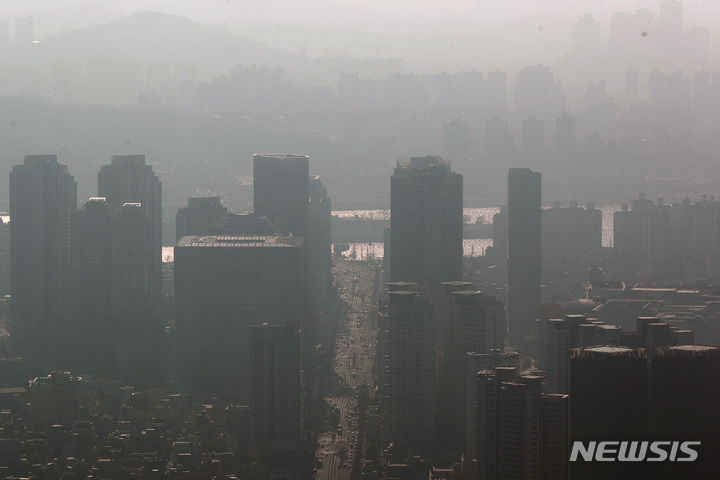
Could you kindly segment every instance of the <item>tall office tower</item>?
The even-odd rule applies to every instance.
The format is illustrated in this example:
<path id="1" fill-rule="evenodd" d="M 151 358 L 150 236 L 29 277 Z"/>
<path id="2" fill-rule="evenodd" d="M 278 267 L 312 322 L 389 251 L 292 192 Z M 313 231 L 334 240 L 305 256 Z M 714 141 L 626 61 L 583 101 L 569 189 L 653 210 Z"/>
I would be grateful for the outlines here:
<path id="1" fill-rule="evenodd" d="M 648 377 L 645 350 L 624 347 L 598 346 L 573 350 L 571 361 L 570 406 L 570 435 L 571 445 L 576 441 L 586 442 L 619 441 L 648 441 Z M 613 462 L 577 461 L 570 464 L 570 478 L 594 479 L 617 478 L 645 478 L 646 462 Z"/>
<path id="2" fill-rule="evenodd" d="M 391 180 L 391 281 L 410 281 L 427 286 L 434 300 L 439 303 L 442 297 L 441 282 L 462 280 L 463 177 L 451 171 L 449 163 L 436 156 L 412 157 L 409 161 L 399 159 Z"/>
<path id="3" fill-rule="evenodd" d="M 537 316 L 537 307 L 540 303 L 541 265 L 541 174 L 526 168 L 510 168 L 508 176 L 508 321 L 510 337 L 514 343 L 522 342 L 530 333 L 530 328 Z"/>
<path id="4" fill-rule="evenodd" d="M 151 251 L 150 267 L 147 273 L 149 292 L 149 303 L 145 305 L 148 310 L 159 311 L 161 302 L 162 287 L 162 204 L 161 183 L 150 165 L 145 164 L 145 155 L 121 155 L 112 157 L 110 165 L 103 165 L 98 175 L 98 195 L 104 197 L 112 209 L 116 211 L 122 208 L 126 203 L 138 203 L 146 214 L 152 226 L 149 238 Z"/>
<path id="5" fill-rule="evenodd" d="M 720 471 L 720 410 L 716 407 L 720 401 L 720 350 L 717 346 L 683 345 L 661 347 L 655 350 L 651 368 L 651 413 L 650 420 L 651 436 L 653 440 L 689 440 L 702 442 L 697 448 L 698 458 L 693 462 L 661 462 L 652 471 L 651 479 L 698 479 L 711 478 Z"/>
<path id="6" fill-rule="evenodd" d="M 254 325 L 249 327 L 250 350 L 249 355 L 250 387 L 250 431 L 251 461 L 269 464 L 275 468 L 285 467 L 296 468 L 302 440 L 301 430 L 302 424 L 302 400 L 301 346 L 299 325 L 297 319 L 288 319 L 285 325 Z"/>
<path id="7" fill-rule="evenodd" d="M 26 17 L 15 17 L 15 43 L 16 47 L 26 47 L 33 44 L 34 40 L 33 16 L 28 16 Z"/>
<path id="8" fill-rule="evenodd" d="M 202 235 L 208 233 L 208 226 L 214 222 L 220 219 L 227 214 L 227 208 L 223 206 L 220 201 L 220 197 L 192 197 L 188 199 L 188 204 L 179 208 L 176 217 L 176 241 L 184 236 L 193 235 Z"/>
<path id="9" fill-rule="evenodd" d="M 25 156 L 23 164 L 14 166 L 10 174 L 10 203 L 11 299 L 11 310 L 13 342 L 18 348 L 18 353 L 26 359 L 31 367 L 48 368 L 62 363 L 68 353 L 66 346 L 71 330 L 71 318 L 68 311 L 69 241 L 69 216 L 77 207 L 76 182 L 65 166 L 59 164 L 55 155 Z"/>
<path id="10" fill-rule="evenodd" d="M 456 291 L 445 294 L 450 298 L 444 321 L 444 339 L 445 353 L 441 389 L 446 395 L 441 410 L 448 415 L 438 427 L 443 434 L 444 446 L 460 449 L 464 447 L 466 423 L 466 404 L 468 396 L 466 381 L 467 362 L 467 352 L 482 354 L 504 348 L 505 324 L 505 306 L 492 295 L 484 295 L 481 291 L 474 290 Z"/>
<path id="11" fill-rule="evenodd" d="M 434 451 L 436 433 L 435 428 L 436 366 L 434 333 L 435 329 L 432 303 L 426 295 L 406 290 L 394 290 L 389 292 L 388 329 L 388 375 L 389 429 L 390 437 L 395 444 L 417 452 L 427 452 Z"/>
<path id="12" fill-rule="evenodd" d="M 190 236 L 181 238 L 176 245 L 174 270 L 176 315 L 176 348 L 180 379 L 185 390 L 216 391 L 247 391 L 248 385 L 247 357 L 249 345 L 248 328 L 260 319 L 270 324 L 283 324 L 286 318 L 300 318 L 300 327 L 305 323 L 307 306 L 305 260 L 303 238 L 277 235 L 224 235 L 220 236 Z"/>
<path id="13" fill-rule="evenodd" d="M 308 201 L 309 197 L 309 160 L 307 156 L 287 154 L 254 154 L 254 213 L 264 215 L 276 228 L 277 233 L 288 235 L 307 237 L 309 221 Z"/>
<path id="14" fill-rule="evenodd" d="M 331 245 L 331 200 L 327 195 L 327 189 L 322 183 L 319 176 L 309 176 L 309 229 L 306 241 L 308 254 L 308 286 L 312 302 L 317 303 L 324 301 L 328 296 L 332 282 Z"/>

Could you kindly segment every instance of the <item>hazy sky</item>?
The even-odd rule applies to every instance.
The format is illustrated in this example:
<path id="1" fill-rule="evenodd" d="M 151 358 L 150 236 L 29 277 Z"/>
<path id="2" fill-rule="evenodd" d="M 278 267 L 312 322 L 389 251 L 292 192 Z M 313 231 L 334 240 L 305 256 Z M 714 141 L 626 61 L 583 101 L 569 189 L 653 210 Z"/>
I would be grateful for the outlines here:
<path id="1" fill-rule="evenodd" d="M 283 51 L 306 54 L 312 57 L 353 57 L 357 58 L 390 57 L 446 64 L 448 68 L 490 65 L 507 68 L 502 59 L 513 59 L 521 63 L 547 62 L 561 57 L 570 47 L 571 22 L 586 13 L 592 13 L 603 26 L 602 39 L 608 38 L 611 13 L 646 8 L 657 15 L 661 0 L 90 0 L 0 0 L 0 18 L 35 14 L 35 35 L 39 41 L 52 34 L 112 21 L 138 11 L 157 11 L 181 16 L 251 38 Z M 720 23 L 720 0 L 684 0 L 685 29 L 700 25 L 709 27 L 714 38 L 714 26 Z M 478 41 L 491 50 L 483 53 L 477 46 Z M 506 25 L 504 19 L 523 19 Z M 446 51 L 437 50 L 445 44 Z"/>
<path id="2" fill-rule="evenodd" d="M 612 12 L 633 10 L 640 7 L 644 7 L 656 12 L 662 0 L 308 0 L 302 1 L 294 0 L 95 0 L 2 0 L 0 4 L 0 16 L 10 16 L 16 14 L 23 14 L 40 9 L 54 9 L 72 5 L 94 3 L 120 10 L 130 11 L 148 9 L 187 11 L 190 5 L 216 15 L 235 14 L 246 5 L 250 10 L 264 4 L 278 8 L 278 14 L 282 15 L 282 6 L 291 7 L 303 6 L 312 9 L 328 3 L 337 3 L 399 13 L 410 13 L 423 16 L 441 13 L 446 15 L 459 14 L 465 15 L 470 14 L 493 20 L 530 15 L 549 15 L 572 20 L 585 13 L 593 13 L 601 22 L 607 22 Z M 720 18 L 720 3 L 716 0 L 684 0 L 685 16 L 689 22 L 708 24 Z"/>

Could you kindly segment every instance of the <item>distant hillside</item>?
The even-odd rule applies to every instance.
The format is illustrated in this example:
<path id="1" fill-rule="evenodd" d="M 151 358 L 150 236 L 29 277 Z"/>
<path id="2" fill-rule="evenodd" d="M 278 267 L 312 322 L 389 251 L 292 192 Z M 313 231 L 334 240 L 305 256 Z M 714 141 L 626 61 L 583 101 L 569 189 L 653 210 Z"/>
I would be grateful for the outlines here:
<path id="1" fill-rule="evenodd" d="M 273 67 L 281 66 L 294 67 L 302 61 L 301 57 L 279 51 L 245 37 L 195 22 L 179 16 L 160 13 L 141 12 L 116 21 L 79 30 L 57 34 L 45 38 L 40 48 L 42 56 L 48 59 L 64 58 L 82 62 L 91 57 L 103 56 L 116 59 L 163 60 L 171 61 L 185 59 L 194 61 L 203 73 L 213 75 L 227 72 L 232 67 L 239 64 L 252 64 Z"/>

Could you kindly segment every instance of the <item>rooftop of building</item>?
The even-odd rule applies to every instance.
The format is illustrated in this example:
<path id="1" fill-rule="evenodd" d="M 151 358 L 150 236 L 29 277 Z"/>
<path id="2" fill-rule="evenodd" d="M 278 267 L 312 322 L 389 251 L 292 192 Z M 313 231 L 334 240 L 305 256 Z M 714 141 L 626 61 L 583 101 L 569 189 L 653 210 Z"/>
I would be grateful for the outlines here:
<path id="1" fill-rule="evenodd" d="M 282 153 L 256 153 L 253 158 L 260 158 L 276 160 L 283 161 L 281 160 L 300 159 L 306 159 L 309 157 L 305 155 Z"/>
<path id="2" fill-rule="evenodd" d="M 606 330 L 622 330 L 622 328 L 621 327 L 617 325 L 599 324 L 594 324 L 595 327 Z"/>
<path id="3" fill-rule="evenodd" d="M 715 346 L 689 344 L 687 345 L 668 346 L 663 349 L 669 354 L 681 355 L 685 354 L 698 355 L 707 354 L 711 353 L 720 354 L 720 347 Z"/>
<path id="4" fill-rule="evenodd" d="M 111 157 L 111 165 L 145 165 L 145 154 L 135 154 L 133 155 L 115 155 Z"/>
<path id="5" fill-rule="evenodd" d="M 297 248 L 302 247 L 305 237 L 281 235 L 193 235 L 183 237 L 176 243 L 176 248 L 189 247 L 242 247 L 246 248 L 250 247 L 255 248 L 263 247 L 268 248 Z"/>
<path id="6" fill-rule="evenodd" d="M 411 172 L 414 174 L 431 174 L 445 172 L 450 172 L 451 167 L 450 163 L 439 156 L 433 155 L 428 155 L 421 157 L 413 157 L 409 158 L 405 157 L 397 157 L 396 172 Z"/>
<path id="7" fill-rule="evenodd" d="M 619 346 L 596 346 L 590 347 L 584 349 L 585 351 L 592 352 L 611 354 L 615 354 L 626 353 L 633 350 L 633 349 L 629 347 Z"/>
<path id="8" fill-rule="evenodd" d="M 625 357 L 646 358 L 646 349 L 621 346 L 604 345 L 581 348 L 576 348 L 572 350 L 572 358 L 613 357 Z"/>

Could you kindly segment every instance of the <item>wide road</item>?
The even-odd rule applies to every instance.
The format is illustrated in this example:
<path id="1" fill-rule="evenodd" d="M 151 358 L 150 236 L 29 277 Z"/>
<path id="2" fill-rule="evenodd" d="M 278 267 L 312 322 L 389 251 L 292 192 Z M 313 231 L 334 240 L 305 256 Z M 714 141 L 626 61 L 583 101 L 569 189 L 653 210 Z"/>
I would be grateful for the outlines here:
<path id="1" fill-rule="evenodd" d="M 374 353 L 376 342 L 376 333 L 369 322 L 368 315 L 373 303 L 373 286 L 376 279 L 376 267 L 363 263 L 336 259 L 333 271 L 335 284 L 347 308 L 345 312 L 340 311 L 337 321 L 342 322 L 336 340 L 334 365 L 335 383 L 338 387 L 331 392 L 325 392 L 325 401 L 339 413 L 339 424 L 330 426 L 328 431 L 319 436 L 317 455 L 323 464 L 323 468 L 318 470 L 315 478 L 319 480 L 349 480 L 357 444 L 363 440 L 358 438 L 358 388 L 365 383 L 373 390 L 375 383 L 372 373 L 374 364 Z"/>

